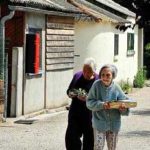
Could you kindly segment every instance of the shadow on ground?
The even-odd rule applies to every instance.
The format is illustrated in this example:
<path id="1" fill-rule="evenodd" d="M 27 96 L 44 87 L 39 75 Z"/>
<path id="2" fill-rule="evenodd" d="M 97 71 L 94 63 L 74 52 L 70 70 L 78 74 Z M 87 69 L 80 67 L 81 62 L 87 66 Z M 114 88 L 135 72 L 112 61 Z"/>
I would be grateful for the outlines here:
<path id="1" fill-rule="evenodd" d="M 22 120 L 23 119 L 19 120 L 18 120 L 13 123 L 22 124 L 31 125 L 32 124 L 36 121 L 38 120 L 34 119 L 26 119 Z"/>
<path id="2" fill-rule="evenodd" d="M 150 135 L 150 131 L 146 130 L 148 131 L 144 130 L 142 131 L 136 131 L 128 132 L 124 134 L 121 134 L 121 136 L 132 137 L 130 136 L 143 137 L 148 137 L 149 139 Z"/>
<path id="3" fill-rule="evenodd" d="M 132 111 L 132 114 L 135 115 L 139 115 L 150 116 L 150 109 L 145 109 L 147 110 L 136 110 Z"/>

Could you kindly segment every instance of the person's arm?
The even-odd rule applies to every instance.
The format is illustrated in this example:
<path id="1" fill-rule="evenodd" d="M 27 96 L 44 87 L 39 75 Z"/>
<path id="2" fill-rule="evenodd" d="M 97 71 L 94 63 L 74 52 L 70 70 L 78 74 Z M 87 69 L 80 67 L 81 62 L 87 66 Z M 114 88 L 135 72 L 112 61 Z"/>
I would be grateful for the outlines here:
<path id="1" fill-rule="evenodd" d="M 104 102 L 100 100 L 97 99 L 96 96 L 97 95 L 96 90 L 97 92 L 96 88 L 97 88 L 95 83 L 94 83 L 91 88 L 88 94 L 87 101 L 86 99 L 86 104 L 87 108 L 93 111 L 98 111 L 104 108 L 103 107 Z"/>
<path id="2" fill-rule="evenodd" d="M 75 81 L 75 75 L 74 75 L 68 87 L 67 91 L 67 95 L 69 95 L 69 90 L 72 89 Z"/>
<path id="3" fill-rule="evenodd" d="M 70 83 L 66 92 L 69 98 L 73 98 L 77 96 L 73 94 L 72 93 L 71 95 L 69 91 L 73 89 L 74 89 L 75 84 L 78 77 L 78 76 L 77 72 L 73 77 Z"/>

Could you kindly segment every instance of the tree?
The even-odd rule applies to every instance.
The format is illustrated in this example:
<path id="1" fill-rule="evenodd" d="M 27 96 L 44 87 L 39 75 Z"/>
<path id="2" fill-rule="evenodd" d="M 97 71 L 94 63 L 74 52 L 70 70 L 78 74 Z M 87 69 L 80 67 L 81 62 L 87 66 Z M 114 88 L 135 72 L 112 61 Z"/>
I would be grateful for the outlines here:
<path id="1" fill-rule="evenodd" d="M 150 25 L 150 14 L 149 16 L 150 10 L 150 0 L 112 0 L 127 8 L 136 13 L 136 23 L 140 26 L 138 27 L 143 27 L 149 25 Z"/>

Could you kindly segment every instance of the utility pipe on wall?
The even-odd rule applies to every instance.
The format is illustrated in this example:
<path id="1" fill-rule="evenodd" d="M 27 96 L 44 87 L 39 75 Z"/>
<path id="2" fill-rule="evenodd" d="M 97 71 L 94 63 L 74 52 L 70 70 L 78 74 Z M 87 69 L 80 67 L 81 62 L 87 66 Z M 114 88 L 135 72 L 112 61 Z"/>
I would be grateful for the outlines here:
<path id="1" fill-rule="evenodd" d="M 4 111 L 4 116 L 6 119 L 7 106 L 6 108 L 7 104 L 6 106 L 7 102 L 7 95 L 6 95 L 7 93 L 5 92 L 7 88 L 6 85 L 7 85 L 6 82 L 8 82 L 4 80 L 6 80 L 5 76 L 6 78 L 5 71 L 5 62 L 4 64 L 5 58 L 5 22 L 11 19 L 12 19 L 13 15 L 14 17 L 15 11 L 10 11 L 10 13 L 6 16 L 3 17 L 0 21 L 0 79 L 5 82 L 3 83 L 5 84 L 3 88 L 2 87 L 3 91 L 3 94 L 5 106 Z"/>
<path id="2" fill-rule="evenodd" d="M 1 65 L 0 70 L 0 75 L 2 78 L 3 80 L 4 78 L 4 64 L 5 50 L 5 23 L 8 19 L 9 20 L 14 16 L 15 12 L 13 11 L 11 11 L 9 15 L 3 17 L 0 22 L 0 67 Z"/>

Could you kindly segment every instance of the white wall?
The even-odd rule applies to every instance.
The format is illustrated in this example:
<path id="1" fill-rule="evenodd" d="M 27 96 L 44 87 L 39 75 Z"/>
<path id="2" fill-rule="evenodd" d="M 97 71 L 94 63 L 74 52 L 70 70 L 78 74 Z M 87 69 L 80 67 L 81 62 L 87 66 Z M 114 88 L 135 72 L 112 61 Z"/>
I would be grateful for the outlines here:
<path id="1" fill-rule="evenodd" d="M 138 33 L 137 29 L 135 29 L 135 55 L 133 56 L 127 57 L 126 53 L 127 51 L 127 32 L 123 32 L 116 29 L 115 28 L 110 22 L 102 22 L 98 23 L 92 22 L 87 22 L 77 21 L 75 25 L 75 54 L 81 56 L 75 58 L 75 62 L 76 66 L 75 67 L 74 72 L 81 69 L 82 68 L 82 64 L 85 58 L 90 57 L 92 57 L 96 59 L 97 65 L 97 72 L 99 72 L 100 68 L 102 65 L 107 63 L 111 63 L 117 66 L 118 70 L 118 75 L 116 79 L 118 81 L 123 80 L 127 80 L 127 78 L 129 78 L 129 82 L 132 81 L 137 71 L 137 58 L 138 54 L 137 47 L 137 42 L 138 36 L 137 38 Z M 118 61 L 114 62 L 114 33 L 118 33 L 119 35 L 119 50 Z M 133 30 L 129 29 L 128 31 L 133 32 L 134 32 Z"/>
<path id="2" fill-rule="evenodd" d="M 127 51 L 127 37 L 126 32 L 121 32 L 114 27 L 111 23 L 105 22 L 96 23 L 94 22 L 84 22 L 80 21 L 76 22 L 75 27 L 75 55 L 80 55 L 80 57 L 75 57 L 75 66 L 74 70 L 70 70 L 55 72 L 45 72 L 45 16 L 38 14 L 28 13 L 26 16 L 26 34 L 28 31 L 28 27 L 33 27 L 42 28 L 42 39 L 43 43 L 42 48 L 42 65 L 43 73 L 41 77 L 32 78 L 30 79 L 24 76 L 24 84 L 23 82 L 24 87 L 23 104 L 24 114 L 25 114 L 40 110 L 44 108 L 54 108 L 62 106 L 68 104 L 68 99 L 66 95 L 66 91 L 69 84 L 75 71 L 82 69 L 82 64 L 85 58 L 90 57 L 95 57 L 97 64 L 97 71 L 98 73 L 101 66 L 106 63 L 110 63 L 115 64 L 118 68 L 118 74 L 117 81 L 123 80 L 127 80 L 127 78 L 132 81 L 134 76 L 137 71 L 137 65 L 138 61 L 137 59 L 138 55 L 137 47 L 138 31 L 139 30 L 135 29 L 135 55 L 131 57 L 127 57 L 126 53 Z M 114 62 L 114 33 L 119 33 L 119 50 L 118 61 Z"/>

